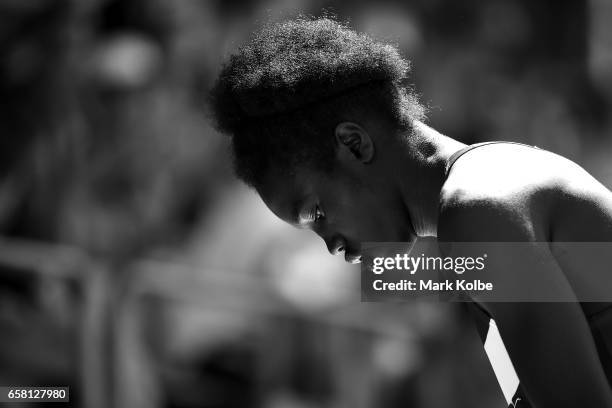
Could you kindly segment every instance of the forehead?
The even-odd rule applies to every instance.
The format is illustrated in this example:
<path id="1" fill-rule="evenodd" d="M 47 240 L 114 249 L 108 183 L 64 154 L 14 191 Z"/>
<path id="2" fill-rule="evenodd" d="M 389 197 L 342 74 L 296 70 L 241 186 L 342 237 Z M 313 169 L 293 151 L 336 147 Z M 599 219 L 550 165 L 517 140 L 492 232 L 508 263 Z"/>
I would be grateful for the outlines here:
<path id="1" fill-rule="evenodd" d="M 298 216 L 303 204 L 313 195 L 318 178 L 314 172 L 303 170 L 291 173 L 284 171 L 269 171 L 263 182 L 257 189 L 257 191 L 264 202 L 271 211 L 280 218 L 289 223 L 294 225 L 298 225 Z"/>

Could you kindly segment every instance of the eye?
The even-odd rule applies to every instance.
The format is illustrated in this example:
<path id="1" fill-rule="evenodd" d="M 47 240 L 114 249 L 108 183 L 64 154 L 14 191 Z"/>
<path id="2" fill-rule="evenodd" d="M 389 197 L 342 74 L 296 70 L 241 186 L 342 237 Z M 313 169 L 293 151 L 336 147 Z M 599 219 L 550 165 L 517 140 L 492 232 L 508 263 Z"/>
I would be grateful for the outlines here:
<path id="1" fill-rule="evenodd" d="M 324 219 L 325 215 L 324 214 L 318 205 L 316 205 L 314 209 L 313 216 L 314 221 L 317 222 L 323 219 Z"/>
<path id="2" fill-rule="evenodd" d="M 321 209 L 318 204 L 313 204 L 306 206 L 305 205 L 303 209 L 298 215 L 298 224 L 307 227 L 311 224 L 316 223 L 324 219 L 325 219 L 325 213 Z"/>

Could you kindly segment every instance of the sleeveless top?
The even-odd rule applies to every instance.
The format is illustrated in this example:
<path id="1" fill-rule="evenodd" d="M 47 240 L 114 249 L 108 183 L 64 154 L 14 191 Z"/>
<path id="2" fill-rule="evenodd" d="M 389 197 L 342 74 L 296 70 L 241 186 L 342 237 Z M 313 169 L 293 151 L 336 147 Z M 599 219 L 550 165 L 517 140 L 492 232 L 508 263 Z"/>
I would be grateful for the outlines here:
<path id="1" fill-rule="evenodd" d="M 522 408 L 532 407 L 525 394 L 502 340 L 494 320 L 483 307 L 474 302 L 465 302 L 464 305 L 472 317 L 492 367 L 509 407 L 518 406 Z M 612 389 L 612 302 L 595 313 L 589 315 L 585 313 L 599 356 L 602 365 L 608 381 Z M 467 146 L 452 154 L 445 167 L 445 178 L 447 178 L 452 167 L 458 159 L 471 150 L 493 144 L 513 144 L 538 149 L 538 147 L 515 142 L 497 141 L 490 141 Z"/>

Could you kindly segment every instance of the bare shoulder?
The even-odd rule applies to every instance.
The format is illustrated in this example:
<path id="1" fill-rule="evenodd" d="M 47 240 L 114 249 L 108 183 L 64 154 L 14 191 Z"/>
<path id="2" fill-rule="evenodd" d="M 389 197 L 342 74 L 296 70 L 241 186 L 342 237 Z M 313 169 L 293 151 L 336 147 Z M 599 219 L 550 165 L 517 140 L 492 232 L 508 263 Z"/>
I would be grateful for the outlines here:
<path id="1" fill-rule="evenodd" d="M 438 239 L 446 241 L 476 241 L 480 240 L 501 241 L 516 241 L 520 240 L 551 241 L 553 232 L 567 229 L 562 223 L 568 223 L 567 215 L 572 211 L 581 210 L 586 214 L 598 208 L 609 206 L 609 214 L 612 223 L 612 193 L 577 164 L 561 156 L 544 150 L 514 144 L 495 144 L 481 147 L 468 152 L 455 163 L 441 191 L 438 230 Z"/>

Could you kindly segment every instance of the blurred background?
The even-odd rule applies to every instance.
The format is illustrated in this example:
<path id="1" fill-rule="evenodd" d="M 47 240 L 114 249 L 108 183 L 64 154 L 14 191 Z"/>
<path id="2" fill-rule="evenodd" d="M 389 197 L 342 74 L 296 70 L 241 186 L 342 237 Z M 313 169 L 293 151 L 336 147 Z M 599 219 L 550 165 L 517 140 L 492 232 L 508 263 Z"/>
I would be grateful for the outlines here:
<path id="1" fill-rule="evenodd" d="M 429 109 L 429 125 L 466 143 L 493 140 L 512 140 L 537 145 L 574 159 L 608 186 L 612 186 L 610 117 L 612 93 L 612 3 L 608 0 L 413 0 L 409 1 L 229 0 L 0 0 L 0 385 L 69 385 L 73 407 L 337 408 L 404 407 L 501 407 L 506 405 L 469 317 L 455 305 L 427 302 L 393 304 L 359 303 L 359 268 L 328 255 L 319 239 L 279 223 L 253 193 L 232 178 L 226 139 L 211 128 L 204 107 L 205 96 L 224 58 L 260 23 L 305 13 L 320 15 L 323 8 L 361 31 L 395 42 L 414 65 L 412 81 Z"/>

